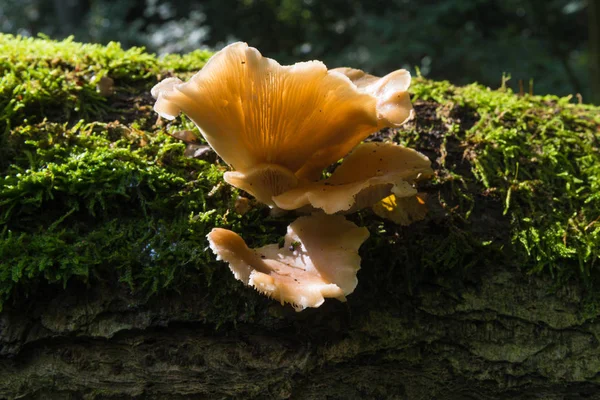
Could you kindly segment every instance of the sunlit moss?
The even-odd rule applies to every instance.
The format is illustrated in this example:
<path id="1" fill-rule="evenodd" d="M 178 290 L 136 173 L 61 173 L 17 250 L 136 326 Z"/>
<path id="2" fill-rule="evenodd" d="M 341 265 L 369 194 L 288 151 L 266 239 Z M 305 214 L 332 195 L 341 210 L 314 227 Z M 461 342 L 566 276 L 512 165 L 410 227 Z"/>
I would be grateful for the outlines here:
<path id="1" fill-rule="evenodd" d="M 122 50 L 117 43 L 106 46 L 0 36 L 0 302 L 10 302 L 44 284 L 68 285 L 74 279 L 92 283 L 96 279 L 108 279 L 149 295 L 166 289 L 177 290 L 187 285 L 214 298 L 214 309 L 208 311 L 218 323 L 234 319 L 241 312 L 250 319 L 256 306 L 270 301 L 243 288 L 207 249 L 206 235 L 215 225 L 239 231 L 251 247 L 277 242 L 294 216 L 269 217 L 268 208 L 255 204 L 245 216 L 238 215 L 232 205 L 239 193 L 221 181 L 225 167 L 213 158 L 205 161 L 183 157 L 185 146 L 167 134 L 181 129 L 196 130 L 193 124 L 183 116 L 168 124 L 157 119 L 148 90 L 163 76 L 191 74 L 203 66 L 210 53 L 199 51 L 183 57 L 172 55 L 159 59 L 139 49 Z M 457 88 L 446 82 L 433 82 L 418 78 L 412 89 L 419 119 L 390 135 L 395 141 L 417 148 L 432 159 L 436 175 L 431 181 L 422 183 L 420 189 L 428 194 L 430 211 L 426 220 L 407 227 L 396 226 L 367 211 L 349 217 L 370 230 L 371 236 L 361 250 L 363 261 L 358 290 L 351 299 L 393 301 L 400 281 L 408 288 L 425 273 L 451 273 L 457 276 L 479 265 L 489 268 L 502 264 L 557 276 L 557 282 L 575 276 L 596 277 L 600 244 L 600 193 L 599 109 L 550 96 L 518 96 L 508 91 L 495 91 L 476 85 Z M 115 93 L 106 99 L 95 88 L 101 75 L 114 79 Z"/>
<path id="2" fill-rule="evenodd" d="M 451 87 L 446 83 L 423 81 L 419 80 L 414 89 L 419 99 L 439 101 L 438 114 L 447 126 L 445 141 L 454 140 L 460 151 L 464 167 L 460 168 L 445 165 L 438 173 L 439 182 L 460 180 L 459 191 L 453 196 L 481 196 L 502 205 L 501 217 L 508 223 L 507 232 L 502 232 L 503 240 L 507 234 L 511 246 L 510 250 L 516 264 L 535 272 L 546 271 L 564 279 L 576 274 L 589 276 L 598 265 L 600 254 L 600 110 L 596 107 L 574 103 L 571 97 L 516 95 L 509 90 L 490 90 L 475 84 L 464 87 Z M 468 217 L 472 204 L 466 208 L 462 204 L 456 211 Z M 470 126 L 464 126 L 465 119 L 470 119 Z M 479 217 L 472 223 L 479 223 Z"/>

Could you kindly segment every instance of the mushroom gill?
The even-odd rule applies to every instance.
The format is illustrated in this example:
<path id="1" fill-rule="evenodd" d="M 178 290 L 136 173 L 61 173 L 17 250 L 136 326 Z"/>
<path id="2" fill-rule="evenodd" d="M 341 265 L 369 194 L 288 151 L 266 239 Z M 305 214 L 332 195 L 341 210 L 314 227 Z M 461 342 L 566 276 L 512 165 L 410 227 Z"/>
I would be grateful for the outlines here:
<path id="1" fill-rule="evenodd" d="M 343 161 L 330 177 L 324 180 L 316 182 L 306 182 L 273 198 L 276 205 L 284 210 L 293 210 L 309 205 L 315 208 L 320 208 L 328 214 L 339 212 L 352 212 L 366 207 L 370 207 L 392 194 L 397 198 L 412 197 L 418 193 L 412 185 L 417 178 L 428 176 L 432 174 L 429 159 L 417 151 L 391 143 L 368 142 L 358 145 Z"/>
<path id="2" fill-rule="evenodd" d="M 299 218 L 289 225 L 284 245 L 281 249 L 278 244 L 271 244 L 255 249 L 250 249 L 239 235 L 229 230 L 214 228 L 208 235 L 209 245 L 218 258 L 228 262 L 234 276 L 245 284 L 252 286 L 260 292 L 283 303 L 291 303 L 297 312 L 309 307 L 318 307 L 323 303 L 325 298 L 336 298 L 341 301 L 345 301 L 347 295 L 353 292 L 357 284 L 356 274 L 360 267 L 359 247 L 368 238 L 369 234 L 366 228 L 357 226 L 340 215 L 328 215 L 320 213 Z"/>
<path id="3" fill-rule="evenodd" d="M 386 126 L 399 126 L 412 115 L 412 107 L 406 90 L 410 82 L 410 74 L 402 69 L 366 85 L 364 79 L 353 83 L 353 75 L 340 70 L 328 71 L 325 65 L 318 61 L 303 62 L 288 66 L 282 66 L 274 60 L 262 56 L 259 51 L 239 41 L 230 45 L 215 54 L 201 70 L 185 83 L 176 78 L 165 79 L 152 89 L 152 94 L 156 99 L 155 110 L 164 118 L 173 119 L 181 110 L 191 118 L 207 141 L 219 155 L 234 171 L 225 174 L 225 179 L 231 184 L 244 189 L 267 204 L 273 205 L 271 198 L 293 187 L 295 179 L 302 181 L 313 181 L 319 178 L 323 169 L 341 158 L 370 134 Z"/>

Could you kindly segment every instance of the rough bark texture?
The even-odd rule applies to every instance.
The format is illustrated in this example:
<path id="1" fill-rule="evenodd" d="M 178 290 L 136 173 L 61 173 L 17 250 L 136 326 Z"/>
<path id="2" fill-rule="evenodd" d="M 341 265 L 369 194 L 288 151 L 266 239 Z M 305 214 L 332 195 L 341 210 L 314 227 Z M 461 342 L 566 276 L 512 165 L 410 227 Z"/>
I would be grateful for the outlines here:
<path id="1" fill-rule="evenodd" d="M 515 270 L 500 270 L 491 266 L 481 266 L 460 289 L 449 287 L 442 277 L 426 279 L 395 308 L 380 309 L 376 304 L 354 306 L 360 291 L 346 304 L 330 301 L 322 308 L 298 314 L 273 304 L 252 324 L 246 323 L 217 327 L 203 323 L 207 299 L 192 293 L 167 295 L 147 301 L 129 294 L 123 287 L 72 288 L 65 292 L 49 293 L 21 309 L 8 309 L 0 315 L 0 391 L 6 398 L 182 398 L 291 398 L 304 399 L 328 398 L 343 399 L 380 398 L 432 399 L 529 398 L 560 399 L 599 398 L 600 349 L 598 339 L 600 322 L 580 317 L 581 290 L 571 286 L 549 294 L 550 280 L 529 277 Z M 368 274 L 368 266 L 360 274 Z"/>

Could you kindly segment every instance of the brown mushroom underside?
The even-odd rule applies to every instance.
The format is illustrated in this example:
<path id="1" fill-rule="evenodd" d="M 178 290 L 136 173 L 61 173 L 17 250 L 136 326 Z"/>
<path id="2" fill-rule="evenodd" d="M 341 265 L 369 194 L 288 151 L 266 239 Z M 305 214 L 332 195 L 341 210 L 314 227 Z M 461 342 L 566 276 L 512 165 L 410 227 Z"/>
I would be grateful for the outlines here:
<path id="1" fill-rule="evenodd" d="M 336 298 L 345 302 L 345 296 L 353 292 L 357 284 L 356 274 L 360 267 L 359 247 L 368 238 L 369 234 L 366 228 L 357 226 L 340 215 L 328 215 L 320 213 L 298 218 L 288 228 L 284 245 L 281 249 L 277 243 L 254 249 L 248 248 L 242 238 L 232 231 L 216 228 L 209 233 L 208 238 L 211 248 L 218 258 L 227 261 L 236 278 L 245 284 L 252 286 L 260 292 L 281 302 L 291 303 L 298 312 L 307 307 L 318 307 L 323 303 L 325 298 Z"/>
<path id="2" fill-rule="evenodd" d="M 417 191 L 411 186 L 417 178 L 429 176 L 432 172 L 429 159 L 417 151 L 391 143 L 380 143 L 370 142 L 360 144 L 344 160 L 328 179 L 317 182 L 306 182 L 273 198 L 276 205 L 282 209 L 291 210 L 298 209 L 309 205 L 323 210 L 329 214 L 340 212 L 349 212 L 372 206 L 393 193 L 398 198 L 415 196 Z"/>

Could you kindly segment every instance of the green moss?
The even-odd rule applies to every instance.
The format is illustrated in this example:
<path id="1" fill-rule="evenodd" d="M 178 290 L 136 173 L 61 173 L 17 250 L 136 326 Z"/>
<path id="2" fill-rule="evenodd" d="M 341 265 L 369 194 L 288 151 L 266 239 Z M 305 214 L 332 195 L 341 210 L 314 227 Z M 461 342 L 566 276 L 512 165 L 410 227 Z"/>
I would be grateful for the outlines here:
<path id="1" fill-rule="evenodd" d="M 148 91 L 159 79 L 173 73 L 186 77 L 203 66 L 210 54 L 198 51 L 182 57 L 173 55 L 160 59 L 139 49 L 122 50 L 117 43 L 102 46 L 0 35 L 0 256 L 0 303 L 20 300 L 41 285 L 68 285 L 74 278 L 92 284 L 97 279 L 112 280 L 149 295 L 167 289 L 179 290 L 190 285 L 215 299 L 213 309 L 207 312 L 217 323 L 234 320 L 242 313 L 249 319 L 269 301 L 242 287 L 207 249 L 206 234 L 216 225 L 239 231 L 252 247 L 279 241 L 292 217 L 270 218 L 267 208 L 257 205 L 242 217 L 232 207 L 239 192 L 222 183 L 223 165 L 183 157 L 184 146 L 166 133 L 195 127 L 187 118 L 179 118 L 165 126 L 157 120 Z M 458 277 L 478 266 L 513 265 L 534 273 L 551 273 L 560 281 L 579 275 L 591 284 L 597 275 L 600 239 L 600 174 L 599 143 L 600 109 L 553 97 L 518 96 L 506 90 L 494 91 L 475 85 L 463 87 L 417 78 L 412 89 L 419 118 L 402 130 L 388 132 L 392 139 L 418 149 L 434 160 L 435 179 L 420 186 L 429 196 L 430 213 L 425 221 L 403 228 L 381 220 L 367 210 L 350 218 L 369 229 L 372 236 L 362 248 L 363 268 L 355 298 L 368 305 L 370 301 L 401 302 L 398 282 L 405 282 L 406 291 L 426 273 L 447 274 Z M 115 93 L 106 99 L 95 88 L 101 76 L 113 78 Z"/>
<path id="2" fill-rule="evenodd" d="M 600 255 L 600 186 L 600 137 L 597 130 L 600 125 L 600 110 L 592 106 L 573 104 L 570 98 L 559 98 L 552 96 L 518 96 L 507 90 L 491 91 L 476 84 L 460 88 L 454 88 L 443 103 L 465 108 L 469 114 L 477 116 L 472 127 L 452 133 L 464 149 L 463 155 L 470 164 L 469 184 L 478 184 L 481 193 L 503 202 L 503 214 L 510 225 L 510 240 L 520 264 L 525 266 L 532 272 L 546 271 L 557 276 L 571 276 L 574 272 L 589 276 Z M 426 87 L 420 91 L 422 99 L 430 96 Z"/>
<path id="3" fill-rule="evenodd" d="M 211 54 L 207 51 L 197 51 L 185 56 L 168 56 L 160 60 L 140 48 L 122 49 L 118 43 L 111 42 L 106 46 L 76 43 L 70 38 L 61 42 L 53 42 L 43 39 L 14 37 L 10 35 L 0 35 L 0 77 L 0 131 L 8 130 L 13 123 L 26 119 L 30 122 L 38 122 L 43 115 L 54 120 L 69 120 L 81 118 L 92 119 L 108 115 L 111 108 L 109 102 L 97 92 L 96 87 L 102 77 L 106 76 L 112 78 L 121 94 L 136 89 L 146 88 L 155 76 L 175 71 L 191 71 L 202 67 Z"/>

